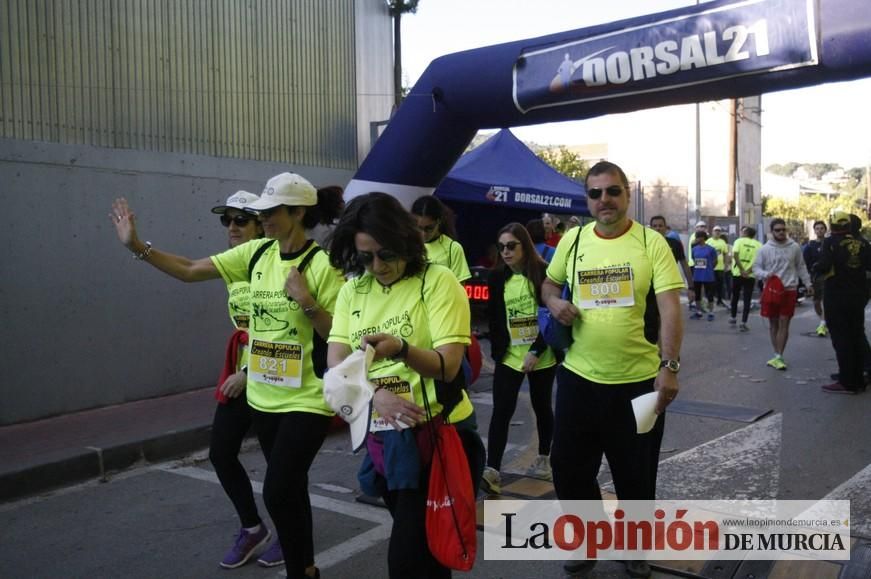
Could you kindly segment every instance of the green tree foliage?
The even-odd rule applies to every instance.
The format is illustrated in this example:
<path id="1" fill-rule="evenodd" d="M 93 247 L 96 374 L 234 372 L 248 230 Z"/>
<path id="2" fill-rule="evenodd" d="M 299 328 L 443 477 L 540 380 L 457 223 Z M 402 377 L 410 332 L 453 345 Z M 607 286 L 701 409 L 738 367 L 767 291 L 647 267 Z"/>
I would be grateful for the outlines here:
<path id="1" fill-rule="evenodd" d="M 582 183 L 589 169 L 589 164 L 576 153 L 561 145 L 557 148 L 544 149 L 535 153 L 537 156 L 550 166 L 567 177 Z"/>
<path id="2" fill-rule="evenodd" d="M 766 168 L 766 171 L 772 173 L 776 175 L 789 177 L 793 175 L 794 173 L 801 165 L 801 163 L 791 162 L 784 164 L 773 164 Z"/>
<path id="3" fill-rule="evenodd" d="M 802 167 L 812 179 L 820 180 L 826 173 L 841 169 L 841 165 L 834 163 L 813 163 L 809 164 L 803 164 Z"/>
<path id="4" fill-rule="evenodd" d="M 802 222 L 818 220 L 828 221 L 829 216 L 831 211 L 836 208 L 844 209 L 860 215 L 864 214 L 864 200 L 859 191 L 848 191 L 835 196 L 817 195 L 802 195 L 796 202 L 775 198 L 763 197 L 763 214 L 768 217 L 780 217 L 788 221 L 798 221 Z"/>

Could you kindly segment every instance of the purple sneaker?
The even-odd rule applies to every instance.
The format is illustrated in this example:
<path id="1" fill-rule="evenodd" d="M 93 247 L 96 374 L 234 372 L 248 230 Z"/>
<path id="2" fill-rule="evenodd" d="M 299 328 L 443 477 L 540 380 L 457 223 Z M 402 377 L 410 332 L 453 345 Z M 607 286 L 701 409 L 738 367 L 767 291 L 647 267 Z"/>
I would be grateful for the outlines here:
<path id="1" fill-rule="evenodd" d="M 257 561 L 258 564 L 263 567 L 272 567 L 284 564 L 284 558 L 280 543 L 277 538 L 269 547 L 268 549 L 261 554 Z"/>
<path id="2" fill-rule="evenodd" d="M 220 566 L 227 569 L 237 568 L 243 565 L 253 556 L 255 551 L 263 545 L 267 543 L 270 538 L 271 534 L 268 528 L 262 523 L 258 532 L 251 533 L 243 529 L 241 529 L 234 545 L 220 563 Z"/>

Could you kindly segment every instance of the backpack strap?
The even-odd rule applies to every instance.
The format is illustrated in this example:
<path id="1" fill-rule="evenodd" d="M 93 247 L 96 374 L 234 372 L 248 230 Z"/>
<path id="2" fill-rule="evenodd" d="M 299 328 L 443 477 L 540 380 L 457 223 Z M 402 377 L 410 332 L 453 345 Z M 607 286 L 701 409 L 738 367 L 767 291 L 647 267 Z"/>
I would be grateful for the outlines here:
<path id="1" fill-rule="evenodd" d="M 276 239 L 271 239 L 256 249 L 249 262 L 248 269 L 248 280 L 250 283 L 254 268 L 259 260 L 268 248 L 272 246 L 275 243 Z"/>
<path id="2" fill-rule="evenodd" d="M 297 266 L 298 272 L 302 273 L 314 256 L 322 250 L 321 246 L 315 245 L 304 257 L 301 261 Z"/>

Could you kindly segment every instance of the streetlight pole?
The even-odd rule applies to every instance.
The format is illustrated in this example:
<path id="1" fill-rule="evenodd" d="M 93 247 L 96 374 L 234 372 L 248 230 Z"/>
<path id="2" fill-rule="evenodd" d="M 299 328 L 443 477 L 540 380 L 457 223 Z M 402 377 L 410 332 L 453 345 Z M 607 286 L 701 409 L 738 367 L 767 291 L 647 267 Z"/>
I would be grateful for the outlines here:
<path id="1" fill-rule="evenodd" d="M 697 101 L 695 104 L 695 186 L 695 222 L 697 223 L 701 218 L 701 147 L 700 124 L 700 105 Z M 700 2 L 696 0 L 697 7 Z"/>

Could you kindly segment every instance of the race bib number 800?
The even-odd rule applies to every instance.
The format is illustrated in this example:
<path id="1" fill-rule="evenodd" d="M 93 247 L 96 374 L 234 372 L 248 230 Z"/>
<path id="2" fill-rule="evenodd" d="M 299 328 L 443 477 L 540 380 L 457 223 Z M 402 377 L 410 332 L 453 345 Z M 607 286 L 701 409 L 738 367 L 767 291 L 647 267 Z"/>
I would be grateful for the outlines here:
<path id="1" fill-rule="evenodd" d="M 635 305 L 634 297 L 633 276 L 631 267 L 627 265 L 621 265 L 578 272 L 578 307 L 584 309 L 611 307 L 625 307 Z"/>
<path id="2" fill-rule="evenodd" d="M 249 377 L 256 381 L 281 387 L 296 388 L 301 388 L 303 349 L 302 345 L 294 343 L 270 342 L 255 339 L 251 345 L 248 369 Z"/>

